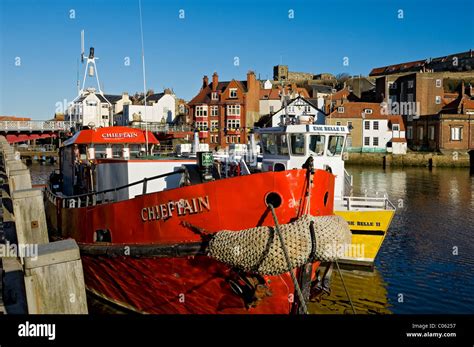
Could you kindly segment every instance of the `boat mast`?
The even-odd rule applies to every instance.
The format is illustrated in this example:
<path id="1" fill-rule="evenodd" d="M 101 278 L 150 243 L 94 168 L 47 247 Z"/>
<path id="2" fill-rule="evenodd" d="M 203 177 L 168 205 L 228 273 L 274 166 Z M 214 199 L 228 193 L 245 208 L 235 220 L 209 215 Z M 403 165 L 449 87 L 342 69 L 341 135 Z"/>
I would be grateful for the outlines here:
<path id="1" fill-rule="evenodd" d="M 145 62 L 144 45 L 142 17 L 141 0 L 139 0 L 139 11 L 140 25 L 141 43 L 142 67 L 143 79 L 144 101 L 144 113 L 145 129 L 146 151 L 147 155 L 148 153 L 148 143 L 149 145 L 148 137 L 148 133 L 147 114 L 146 116 L 147 108 L 147 104 L 146 100 L 147 100 L 146 78 Z"/>

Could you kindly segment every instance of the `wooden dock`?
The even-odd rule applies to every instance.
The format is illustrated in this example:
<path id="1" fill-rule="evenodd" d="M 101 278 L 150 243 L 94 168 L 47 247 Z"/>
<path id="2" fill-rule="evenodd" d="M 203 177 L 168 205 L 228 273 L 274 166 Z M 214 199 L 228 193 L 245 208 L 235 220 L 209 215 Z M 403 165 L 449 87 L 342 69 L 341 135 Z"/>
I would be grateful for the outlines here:
<path id="1" fill-rule="evenodd" d="M 11 147 L 3 136 L 0 136 L 0 181 L 1 185 L 0 232 L 0 245 L 2 249 L 0 256 L 0 313 L 7 314 L 83 314 L 88 312 L 83 272 L 78 245 L 74 240 L 70 239 L 53 242 L 49 242 L 43 198 L 43 189 L 32 187 L 30 171 L 20 159 L 20 154 Z"/>

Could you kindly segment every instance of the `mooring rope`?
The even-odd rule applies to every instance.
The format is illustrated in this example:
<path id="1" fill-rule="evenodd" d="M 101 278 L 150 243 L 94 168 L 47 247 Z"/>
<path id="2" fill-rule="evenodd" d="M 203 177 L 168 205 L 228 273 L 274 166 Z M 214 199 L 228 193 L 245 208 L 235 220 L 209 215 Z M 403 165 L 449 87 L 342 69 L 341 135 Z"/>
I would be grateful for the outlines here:
<path id="1" fill-rule="evenodd" d="M 306 303 L 300 287 L 295 275 L 293 271 L 293 267 L 285 244 L 283 236 L 279 228 L 279 224 L 275 212 L 274 208 L 272 204 L 268 204 L 268 206 L 271 210 L 275 225 L 275 229 L 279 237 L 286 261 L 288 266 L 288 270 L 290 273 L 296 292 L 304 314 L 308 314 Z"/>
<path id="2" fill-rule="evenodd" d="M 356 314 L 356 310 L 355 309 L 352 301 L 347 288 L 345 284 L 341 270 L 338 263 L 337 259 L 335 259 L 335 262 L 337 266 L 339 275 L 340 275 L 341 280 L 345 291 L 351 306 L 354 314 Z"/>

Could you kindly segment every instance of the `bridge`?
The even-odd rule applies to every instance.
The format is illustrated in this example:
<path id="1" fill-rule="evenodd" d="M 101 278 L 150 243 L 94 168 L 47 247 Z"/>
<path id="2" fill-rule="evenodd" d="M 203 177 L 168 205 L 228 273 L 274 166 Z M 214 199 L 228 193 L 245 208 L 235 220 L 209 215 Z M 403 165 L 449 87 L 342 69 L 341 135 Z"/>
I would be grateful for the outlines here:
<path id="1" fill-rule="evenodd" d="M 26 121 L 10 120 L 5 121 L 0 121 L 0 134 L 5 136 L 9 143 L 17 143 L 32 140 L 58 137 L 60 133 L 65 133 L 70 132 L 72 128 L 76 126 L 75 121 L 42 121 L 30 120 Z M 193 127 L 189 125 L 176 125 L 151 123 L 147 125 L 143 123 L 132 123 L 132 127 L 144 130 L 148 127 L 148 130 L 156 134 L 157 138 L 162 139 L 185 138 L 193 135 L 194 131 Z"/>
<path id="2" fill-rule="evenodd" d="M 0 134 L 4 135 L 9 143 L 14 143 L 32 140 L 58 137 L 60 132 L 69 132 L 75 124 L 71 121 L 34 121 L 36 120 L 20 121 L 9 120 L 7 121 L 0 121 Z"/>

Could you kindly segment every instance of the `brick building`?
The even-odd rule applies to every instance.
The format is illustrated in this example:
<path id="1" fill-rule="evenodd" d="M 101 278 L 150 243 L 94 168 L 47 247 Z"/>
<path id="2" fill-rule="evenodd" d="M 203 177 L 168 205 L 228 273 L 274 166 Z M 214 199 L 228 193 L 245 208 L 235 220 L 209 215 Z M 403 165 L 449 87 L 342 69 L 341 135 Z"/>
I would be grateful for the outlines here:
<path id="1" fill-rule="evenodd" d="M 254 72 L 248 71 L 246 81 L 239 81 L 235 80 L 227 81 L 219 81 L 217 72 L 213 74 L 211 83 L 209 83 L 207 75 L 203 77 L 203 83 L 199 92 L 188 104 L 190 113 L 195 127 L 199 132 L 200 142 L 209 144 L 210 148 L 221 147 L 226 147 L 230 144 L 235 143 L 248 143 L 248 132 L 259 117 L 260 87 L 260 82 L 257 80 Z"/>
<path id="2" fill-rule="evenodd" d="M 468 151 L 474 149 L 474 101 L 472 98 L 472 88 L 470 87 L 466 90 L 462 84 L 457 98 L 453 100 L 450 95 L 443 101 L 444 105 L 438 113 L 420 118 L 415 120 L 407 126 L 407 137 L 412 147 L 418 150 L 441 151 Z"/>

